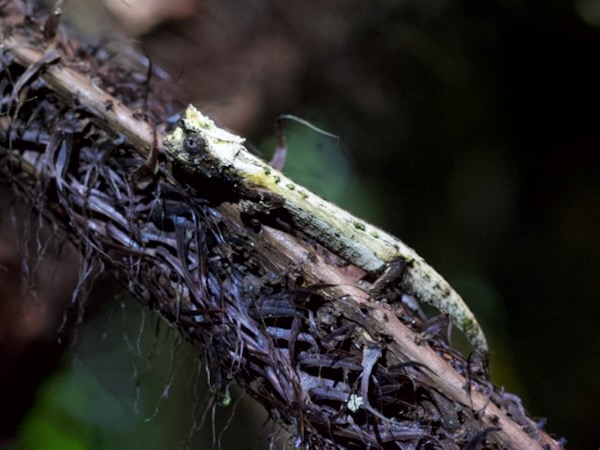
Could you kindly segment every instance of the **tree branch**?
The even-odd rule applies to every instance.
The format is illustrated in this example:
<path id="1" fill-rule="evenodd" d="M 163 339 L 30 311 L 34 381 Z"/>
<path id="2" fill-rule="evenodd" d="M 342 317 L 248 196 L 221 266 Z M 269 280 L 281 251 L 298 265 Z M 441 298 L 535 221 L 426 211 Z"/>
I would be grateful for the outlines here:
<path id="1" fill-rule="evenodd" d="M 301 222 L 259 212 L 248 227 L 244 205 L 248 186 L 222 176 L 194 175 L 180 170 L 165 153 L 155 168 L 151 162 L 154 151 L 162 147 L 167 109 L 154 92 L 154 102 L 144 114 L 134 112 L 145 88 L 141 83 L 131 95 L 130 74 L 107 60 L 77 49 L 83 62 L 74 62 L 75 44 L 58 38 L 48 43 L 38 31 L 11 16 L 0 23 L 2 42 L 2 101 L 0 171 L 16 192 L 35 199 L 39 213 L 61 226 L 89 260 L 105 265 L 144 305 L 152 308 L 202 352 L 214 374 L 214 392 L 223 392 L 231 376 L 269 411 L 271 416 L 297 435 L 297 443 L 319 448 L 390 448 L 405 444 L 409 448 L 560 448 L 559 444 L 538 428 L 515 399 L 490 384 L 483 366 L 466 360 L 439 336 L 424 334 L 425 323 L 400 301 L 405 294 L 419 292 L 413 276 L 401 283 L 388 283 L 371 292 L 378 268 L 361 272 L 343 259 L 349 254 L 335 255 L 318 242 L 319 234 L 302 227 Z M 103 69 L 110 66 L 110 76 L 102 78 Z M 358 284 L 357 272 L 367 278 Z M 215 396 L 213 406 L 224 397 Z"/>

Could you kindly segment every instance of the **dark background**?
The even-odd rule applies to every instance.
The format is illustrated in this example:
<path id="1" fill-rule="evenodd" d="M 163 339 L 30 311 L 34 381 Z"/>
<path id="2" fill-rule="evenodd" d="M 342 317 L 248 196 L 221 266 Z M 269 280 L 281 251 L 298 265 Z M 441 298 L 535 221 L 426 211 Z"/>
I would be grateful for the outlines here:
<path id="1" fill-rule="evenodd" d="M 597 422 L 600 399 L 600 335 L 597 324 L 600 317 L 600 149 L 599 103 L 600 1 L 502 1 L 480 0 L 283 2 L 230 0 L 195 3 L 193 14 L 170 21 L 159 20 L 137 38 L 140 45 L 153 61 L 169 72 L 181 103 L 193 102 L 268 153 L 272 147 L 273 121 L 280 114 L 292 112 L 341 137 L 345 154 L 324 137 L 297 126 L 289 128 L 290 154 L 287 172 L 337 202 L 402 238 L 451 281 L 480 319 L 492 347 L 492 381 L 521 396 L 529 413 L 548 418 L 548 431 L 567 438 L 571 449 L 599 448 L 600 432 Z M 112 19 L 99 11 L 85 14 L 72 9 L 73 24 L 98 38 L 119 27 L 126 34 L 128 23 L 116 14 Z M 91 324 L 86 329 L 105 334 L 110 327 Z M 160 412 L 151 424 L 153 428 L 170 418 Z M 254 445 L 260 426 L 248 435 L 249 446 Z M 102 385 L 110 386 L 104 375 L 93 372 Z M 139 328 L 138 313 L 132 312 L 133 329 Z M 108 334 L 119 338 L 128 332 L 109 330 Z M 74 360 L 88 359 L 81 347 Z M 185 408 L 187 398 L 183 395 L 178 409 Z M 124 381 L 134 383 L 125 369 Z M 157 375 L 163 381 L 167 369 Z"/>

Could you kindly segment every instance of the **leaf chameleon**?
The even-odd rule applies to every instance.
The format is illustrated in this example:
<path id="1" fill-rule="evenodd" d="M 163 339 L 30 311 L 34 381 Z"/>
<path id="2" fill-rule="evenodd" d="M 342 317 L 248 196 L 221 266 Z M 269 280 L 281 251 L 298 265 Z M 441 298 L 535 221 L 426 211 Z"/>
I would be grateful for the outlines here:
<path id="1" fill-rule="evenodd" d="M 354 216 L 335 205 L 326 201 L 294 182 L 262 160 L 246 150 L 243 138 L 217 127 L 212 120 L 190 105 L 177 128 L 163 140 L 165 152 L 176 162 L 191 172 L 202 172 L 206 176 L 226 176 L 237 181 L 248 192 L 255 192 L 254 201 L 261 202 L 265 192 L 282 199 L 282 205 L 290 214 L 299 229 L 348 261 L 373 275 L 380 275 L 395 261 L 400 259 L 406 262 L 406 269 L 403 275 L 403 287 L 420 301 L 428 304 L 449 315 L 453 324 L 463 332 L 473 347 L 485 357 L 488 353 L 488 345 L 484 333 L 470 309 L 459 295 L 438 272 L 431 267 L 411 248 L 398 239 L 378 228 Z"/>

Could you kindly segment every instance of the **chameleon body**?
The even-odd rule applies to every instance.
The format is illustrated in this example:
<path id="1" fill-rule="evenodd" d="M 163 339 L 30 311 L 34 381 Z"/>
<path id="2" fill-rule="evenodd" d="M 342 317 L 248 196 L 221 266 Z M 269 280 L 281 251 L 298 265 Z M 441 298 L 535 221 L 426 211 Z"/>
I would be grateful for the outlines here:
<path id="1" fill-rule="evenodd" d="M 177 128 L 163 140 L 164 150 L 174 161 L 188 171 L 201 173 L 209 177 L 220 176 L 235 180 L 247 190 L 258 192 L 253 200 L 260 202 L 264 192 L 268 192 L 273 197 L 280 198 L 282 207 L 288 211 L 299 229 L 351 263 L 374 275 L 380 274 L 395 261 L 400 258 L 408 263 L 403 277 L 403 287 L 420 301 L 431 305 L 443 313 L 448 314 L 451 320 L 465 335 L 473 347 L 483 355 L 487 357 L 488 347 L 484 333 L 470 309 L 443 277 L 430 266 L 411 248 L 398 239 L 327 201 L 294 182 L 262 160 L 246 150 L 243 138 L 217 127 L 212 120 L 190 105 Z"/>

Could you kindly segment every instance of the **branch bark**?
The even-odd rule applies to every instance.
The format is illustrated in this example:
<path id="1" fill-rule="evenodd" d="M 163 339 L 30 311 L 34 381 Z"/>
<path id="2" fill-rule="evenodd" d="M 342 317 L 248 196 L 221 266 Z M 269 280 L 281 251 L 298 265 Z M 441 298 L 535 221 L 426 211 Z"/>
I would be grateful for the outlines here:
<path id="1" fill-rule="evenodd" d="M 425 323 L 400 301 L 407 289 L 394 282 L 372 295 L 373 278 L 358 282 L 363 273 L 320 245 L 293 221 L 281 226 L 272 218 L 247 225 L 240 203 L 243 198 L 236 183 L 179 172 L 164 153 L 155 167 L 153 158 L 170 126 L 159 121 L 168 114 L 158 99 L 143 115 L 133 108 L 146 89 L 141 83 L 133 96 L 124 93 L 130 74 L 116 67 L 103 79 L 99 67 L 112 66 L 112 62 L 87 53 L 83 62 L 74 62 L 76 44 L 58 37 L 48 42 L 34 27 L 12 16 L 2 18 L 2 102 L 0 171 L 16 192 L 35 199 L 39 213 L 61 226 L 87 257 L 109 269 L 140 301 L 157 312 L 203 353 L 214 374 L 215 392 L 222 392 L 231 376 L 269 411 L 272 417 L 297 435 L 297 443 L 319 448 L 478 448 L 548 449 L 561 447 L 528 417 L 517 399 L 490 384 L 483 366 L 464 359 L 439 336 L 424 334 Z"/>

